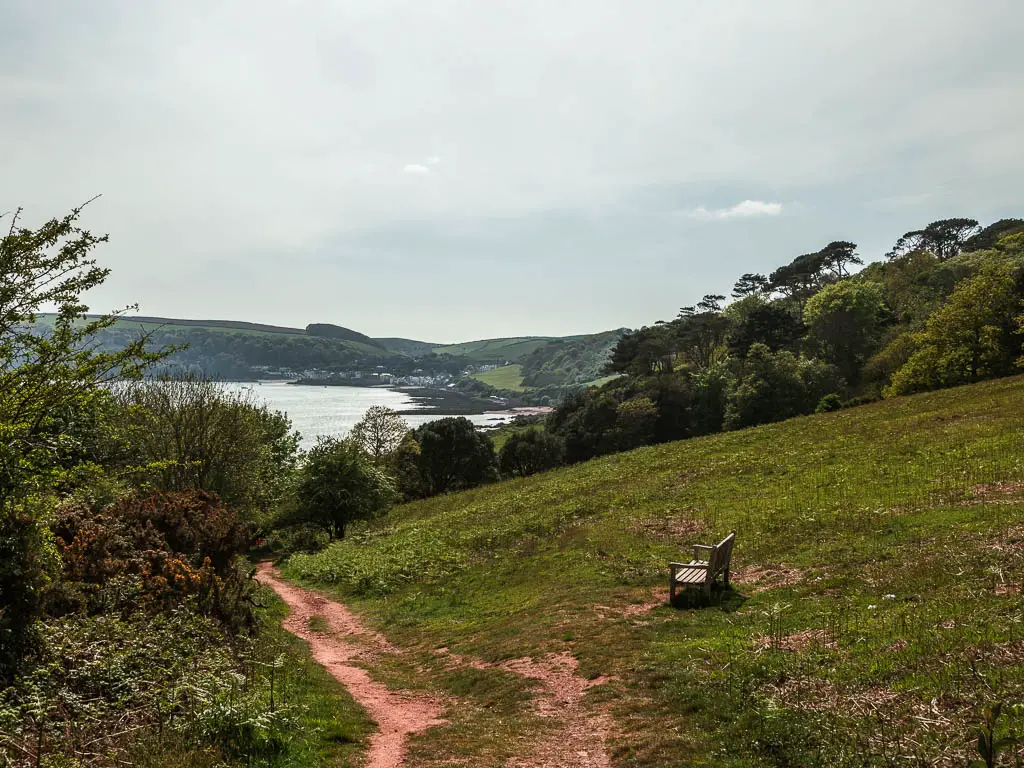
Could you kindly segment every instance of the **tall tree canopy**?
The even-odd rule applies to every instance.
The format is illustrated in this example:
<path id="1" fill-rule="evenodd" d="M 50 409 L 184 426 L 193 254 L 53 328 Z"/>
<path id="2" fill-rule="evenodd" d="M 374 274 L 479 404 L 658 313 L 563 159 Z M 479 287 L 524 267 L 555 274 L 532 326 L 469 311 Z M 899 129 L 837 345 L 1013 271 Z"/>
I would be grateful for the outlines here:
<path id="1" fill-rule="evenodd" d="M 941 260 L 946 260 L 960 253 L 969 239 L 978 232 L 979 226 L 976 220 L 968 218 L 952 218 L 932 222 L 922 229 L 910 231 L 901 236 L 887 256 L 892 259 L 914 251 L 929 251 Z"/>
<path id="2" fill-rule="evenodd" d="M 1013 372 L 1021 350 L 1020 331 L 1022 301 L 1009 265 L 996 263 L 986 265 L 980 273 L 958 285 L 947 302 L 929 317 L 924 331 L 917 336 L 918 349 L 894 376 L 887 394 L 901 394 L 968 383 Z"/>
<path id="3" fill-rule="evenodd" d="M 353 427 L 351 437 L 358 444 L 378 463 L 385 461 L 396 451 L 409 430 L 408 424 L 397 412 L 384 406 L 375 405 L 369 408 L 359 422 Z"/>
<path id="4" fill-rule="evenodd" d="M 7 232 L 0 240 L 0 607 L 0 679 L 29 640 L 43 585 L 57 560 L 47 526 L 53 502 L 52 491 L 82 459 L 73 437 L 78 423 L 91 420 L 107 398 L 101 385 L 116 379 L 136 378 L 146 365 L 160 356 L 146 350 L 144 337 L 115 352 L 99 352 L 89 343 L 94 333 L 115 323 L 116 313 L 88 319 L 81 294 L 104 283 L 110 271 L 97 265 L 90 252 L 108 238 L 94 235 L 76 225 L 83 208 L 77 208 L 63 218 L 50 220 L 34 230 L 20 224 L 20 211 L 12 215 Z M 44 327 L 38 313 L 53 306 L 57 310 L 52 322 Z"/>
<path id="5" fill-rule="evenodd" d="M 826 286 L 809 300 L 805 309 L 804 320 L 809 330 L 810 338 L 823 360 L 836 365 L 849 383 L 856 383 L 864 360 L 876 348 L 886 313 L 882 286 L 872 282 L 846 280 Z"/>
<path id="6" fill-rule="evenodd" d="M 463 417 L 450 417 L 432 421 L 422 425 L 415 430 L 415 437 L 419 447 L 418 464 L 426 492 L 431 495 L 477 486 L 497 479 L 497 464 L 493 443 L 489 437 L 477 431 L 472 422 Z"/>

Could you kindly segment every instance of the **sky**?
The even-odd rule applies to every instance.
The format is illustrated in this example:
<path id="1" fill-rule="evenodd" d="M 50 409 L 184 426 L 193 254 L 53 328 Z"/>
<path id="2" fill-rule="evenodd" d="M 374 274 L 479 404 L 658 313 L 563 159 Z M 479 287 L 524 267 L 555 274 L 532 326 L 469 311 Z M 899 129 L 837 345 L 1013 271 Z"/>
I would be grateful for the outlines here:
<path id="1" fill-rule="evenodd" d="M 1017 0 L 475 0 L 0 0 L 0 212 L 23 206 L 25 223 L 38 223 L 100 194 L 82 213 L 83 226 L 111 237 L 95 254 L 113 273 L 87 300 L 97 312 L 137 303 L 142 314 L 203 319 L 233 319 L 293 326 L 329 321 L 367 334 L 446 342 L 499 336 L 564 335 L 651 324 L 708 293 L 727 294 L 743 272 L 765 272 L 837 239 L 855 241 L 865 262 L 880 259 L 901 233 L 940 218 L 965 215 L 985 222 L 1024 214 L 1024 4 Z"/>

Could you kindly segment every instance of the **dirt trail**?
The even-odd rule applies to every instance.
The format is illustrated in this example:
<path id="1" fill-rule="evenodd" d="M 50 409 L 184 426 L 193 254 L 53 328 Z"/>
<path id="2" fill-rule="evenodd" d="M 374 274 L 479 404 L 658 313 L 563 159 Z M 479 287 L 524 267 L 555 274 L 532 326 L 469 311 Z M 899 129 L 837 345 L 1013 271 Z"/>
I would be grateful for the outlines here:
<path id="1" fill-rule="evenodd" d="M 405 765 L 404 757 L 408 735 L 445 723 L 440 717 L 442 709 L 440 702 L 422 695 L 415 696 L 398 693 L 371 679 L 367 671 L 355 662 L 370 663 L 376 655 L 396 651 L 385 638 L 365 628 L 354 614 L 342 605 L 281 580 L 270 564 L 265 562 L 258 566 L 258 579 L 273 589 L 287 604 L 291 611 L 283 624 L 285 629 L 310 643 L 313 658 L 343 684 L 377 724 L 378 730 L 371 738 L 365 768 L 399 768 Z M 330 628 L 329 634 L 309 630 L 309 618 L 322 615 Z"/>
<path id="2" fill-rule="evenodd" d="M 368 711 L 380 730 L 372 736 L 365 768 L 404 768 L 407 736 L 447 722 L 440 718 L 442 704 L 432 697 L 398 693 L 373 680 L 360 664 L 369 665 L 380 654 L 402 653 L 381 635 L 364 627 L 357 617 L 343 605 L 282 580 L 270 564 L 265 562 L 258 566 L 258 580 L 272 588 L 287 603 L 291 612 L 284 622 L 284 628 L 310 643 L 313 658 L 349 690 L 355 700 Z M 591 688 L 608 681 L 604 676 L 588 680 L 578 674 L 578 662 L 570 653 L 550 654 L 536 660 L 524 658 L 492 663 L 457 655 L 442 649 L 438 652 L 453 667 L 465 666 L 481 669 L 500 669 L 538 681 L 538 687 L 533 709 L 537 715 L 559 720 L 557 730 L 551 738 L 538 743 L 526 754 L 508 761 L 506 768 L 611 768 L 604 742 L 611 729 L 611 720 L 605 713 L 592 711 L 583 705 L 584 694 Z M 322 615 L 330 628 L 329 634 L 309 630 L 309 618 Z"/>
<path id="3" fill-rule="evenodd" d="M 612 678 L 601 676 L 588 680 L 578 673 L 578 660 L 567 652 L 547 655 L 537 660 L 526 657 L 495 663 L 489 663 L 450 653 L 447 649 L 440 649 L 437 653 L 447 658 L 452 666 L 468 666 L 479 669 L 499 669 L 535 680 L 539 683 L 538 695 L 533 704 L 533 710 L 538 716 L 560 720 L 559 727 L 553 736 L 537 744 L 525 755 L 513 758 L 507 763 L 506 768 L 610 768 L 611 764 L 605 745 L 611 729 L 611 719 L 605 712 L 591 710 L 584 706 L 583 697 L 589 689 L 607 682 Z"/>

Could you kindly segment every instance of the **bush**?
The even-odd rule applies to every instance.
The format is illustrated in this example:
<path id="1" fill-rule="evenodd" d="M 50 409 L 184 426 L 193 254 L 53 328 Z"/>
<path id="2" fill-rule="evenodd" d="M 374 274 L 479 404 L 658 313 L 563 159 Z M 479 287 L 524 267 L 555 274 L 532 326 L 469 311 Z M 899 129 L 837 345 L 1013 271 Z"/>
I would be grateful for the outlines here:
<path id="1" fill-rule="evenodd" d="M 252 624 L 251 582 L 241 570 L 238 558 L 248 550 L 249 528 L 213 494 L 196 491 L 156 494 L 141 498 L 130 498 L 100 510 L 78 505 L 62 511 L 53 527 L 63 562 L 62 581 L 52 586 L 47 595 L 47 610 L 54 615 L 80 610 L 92 614 L 115 610 L 126 616 L 140 610 L 153 613 L 191 602 L 204 614 L 217 617 L 235 629 Z"/>
<path id="2" fill-rule="evenodd" d="M 822 397 L 815 409 L 815 413 L 825 413 L 839 410 L 844 407 L 844 403 L 839 395 L 835 393 L 831 393 Z"/>
<path id="3" fill-rule="evenodd" d="M 354 441 L 321 437 L 307 456 L 300 472 L 293 522 L 315 524 L 327 531 L 331 539 L 343 537 L 348 524 L 357 520 L 367 519 L 390 506 L 397 495 L 397 490 L 393 479 L 375 466 L 371 457 Z"/>
<path id="4" fill-rule="evenodd" d="M 540 429 L 533 428 L 525 431 L 512 434 L 501 449 L 498 460 L 499 468 L 503 475 L 511 477 L 516 476 L 523 477 L 554 468 L 560 465 L 563 461 L 565 450 L 561 439 Z"/>
<path id="5" fill-rule="evenodd" d="M 287 657 L 246 637 L 228 638 L 218 623 L 181 608 L 161 614 L 128 620 L 110 615 L 53 619 L 44 628 L 39 662 L 25 670 L 15 686 L 0 691 L 0 765 L 138 764 L 156 742 L 163 756 L 211 751 L 218 760 L 268 758 L 282 752 L 294 738 L 299 710 L 283 694 L 282 678 L 290 674 Z"/>
<path id="6" fill-rule="evenodd" d="M 248 520 L 258 524 L 268 524 L 271 514 L 290 490 L 297 458 L 298 438 L 286 416 L 258 403 L 251 394 L 228 391 L 223 385 L 187 373 L 178 377 L 144 381 L 120 388 L 118 394 L 123 410 L 122 417 L 134 451 L 134 460 L 142 468 L 137 472 L 136 483 L 151 490 L 174 491 L 198 489 L 215 493 Z"/>
<path id="7" fill-rule="evenodd" d="M 419 446 L 417 465 L 426 495 L 434 495 L 473 487 L 497 480 L 497 463 L 493 443 L 489 437 L 477 431 L 472 422 L 463 417 L 448 417 L 423 424 L 414 431 L 415 439 Z"/>

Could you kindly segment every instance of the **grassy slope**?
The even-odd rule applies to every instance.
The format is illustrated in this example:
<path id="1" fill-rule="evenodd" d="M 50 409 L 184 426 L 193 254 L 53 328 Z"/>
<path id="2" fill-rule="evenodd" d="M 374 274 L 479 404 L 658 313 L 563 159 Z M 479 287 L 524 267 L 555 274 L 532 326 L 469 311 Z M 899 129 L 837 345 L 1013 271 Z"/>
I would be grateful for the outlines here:
<path id="1" fill-rule="evenodd" d="M 513 363 L 513 365 L 503 366 L 490 371 L 472 374 L 472 378 L 476 379 L 495 388 L 516 391 L 522 391 L 526 390 L 522 385 L 522 366 Z"/>
<path id="2" fill-rule="evenodd" d="M 1024 446 L 1024 379 L 1013 378 L 615 455 L 540 476 L 398 507 L 383 523 L 316 556 L 293 558 L 288 573 L 332 588 L 356 604 L 398 641 L 417 647 L 426 670 L 437 645 L 493 660 L 570 649 L 588 674 L 615 674 L 617 682 L 595 689 L 616 717 L 615 761 L 629 766 L 840 764 L 851 755 L 915 749 L 929 756 L 966 754 L 968 737 L 985 704 L 1024 695 L 1020 584 L 1024 577 Z M 667 561 L 687 557 L 690 543 L 715 540 L 732 528 L 738 530 L 736 590 L 717 606 L 684 610 L 663 606 L 630 618 L 622 608 L 663 594 Z M 476 739 L 484 746 L 511 734 L 507 719 L 472 707 L 456 708 L 450 725 L 419 738 L 419 753 L 442 755 Z M 453 693 L 453 683 L 439 671 L 424 684 Z M 498 749 L 475 765 L 500 765 Z"/>
<path id="3" fill-rule="evenodd" d="M 435 347 L 433 351 L 438 354 L 461 355 L 478 362 L 503 361 L 516 362 L 524 358 L 537 349 L 545 345 L 556 337 L 516 337 L 513 338 L 489 339 Z"/>

